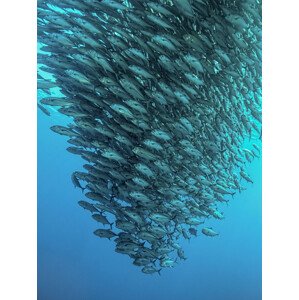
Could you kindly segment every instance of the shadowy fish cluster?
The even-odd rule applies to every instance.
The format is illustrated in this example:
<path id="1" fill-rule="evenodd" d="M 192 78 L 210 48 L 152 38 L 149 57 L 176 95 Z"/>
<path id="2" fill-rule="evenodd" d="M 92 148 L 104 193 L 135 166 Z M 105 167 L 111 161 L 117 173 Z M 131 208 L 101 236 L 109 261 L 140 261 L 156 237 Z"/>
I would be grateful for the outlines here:
<path id="1" fill-rule="evenodd" d="M 178 258 L 187 259 L 179 242 L 181 237 L 187 239 L 198 234 L 198 227 L 206 237 L 219 235 L 211 228 L 203 225 L 207 218 L 224 219 L 218 206 L 236 193 L 245 189 L 241 182 L 253 182 L 246 172 L 246 164 L 260 155 L 260 148 L 251 141 L 261 139 L 261 0 L 173 0 L 131 1 L 65 0 L 38 1 L 38 38 L 41 47 L 38 56 L 39 69 L 38 88 L 46 95 L 40 100 L 39 107 L 49 115 L 44 105 L 56 107 L 60 113 L 72 118 L 73 122 L 67 126 L 56 125 L 51 128 L 54 132 L 69 137 L 68 151 L 81 157 L 88 162 L 83 166 L 86 171 L 72 173 L 72 183 L 83 190 L 87 199 L 79 201 L 79 205 L 92 213 L 92 218 L 102 226 L 93 233 L 99 237 L 111 239 L 115 242 L 115 251 L 130 256 L 134 265 L 142 267 L 142 272 L 148 274 L 159 272 L 161 268 L 174 266 Z M 60 88 L 61 96 L 54 96 L 51 88 Z M 46 80 L 42 72 L 50 73 L 54 80 Z M 245 140 L 249 146 L 244 150 Z"/>

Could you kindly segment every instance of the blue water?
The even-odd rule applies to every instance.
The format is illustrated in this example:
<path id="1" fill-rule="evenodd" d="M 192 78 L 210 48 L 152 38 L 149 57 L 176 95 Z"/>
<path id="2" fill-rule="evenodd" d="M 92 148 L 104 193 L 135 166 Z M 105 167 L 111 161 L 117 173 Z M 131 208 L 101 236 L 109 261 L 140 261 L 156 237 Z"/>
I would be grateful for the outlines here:
<path id="1" fill-rule="evenodd" d="M 178 264 L 175 268 L 163 270 L 162 275 L 144 275 L 139 268 L 133 265 L 128 257 L 114 252 L 114 243 L 97 237 L 92 233 L 98 227 L 88 211 L 85 211 L 76 203 L 84 198 L 80 190 L 74 188 L 69 177 L 73 171 L 81 169 L 82 159 L 65 151 L 67 139 L 52 132 L 49 127 L 55 124 L 64 124 L 68 119 L 55 115 L 50 119 L 39 110 L 38 115 L 38 300 L 140 300 L 184 300 L 261 300 L 261 159 L 254 161 L 248 170 L 255 183 L 245 186 L 249 188 L 241 194 L 236 194 L 229 204 L 222 207 L 226 217 L 224 220 L 210 222 L 216 230 L 220 232 L 220 237 L 210 238 L 202 235 L 184 244 L 187 260 Z"/>

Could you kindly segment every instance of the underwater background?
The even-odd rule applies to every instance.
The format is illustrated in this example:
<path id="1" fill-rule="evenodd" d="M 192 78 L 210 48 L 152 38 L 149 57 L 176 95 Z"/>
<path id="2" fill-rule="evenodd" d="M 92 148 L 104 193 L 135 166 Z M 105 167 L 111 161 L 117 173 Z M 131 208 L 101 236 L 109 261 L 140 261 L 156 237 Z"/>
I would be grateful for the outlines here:
<path id="1" fill-rule="evenodd" d="M 38 299 L 84 299 L 125 300 L 150 299 L 261 300 L 261 233 L 261 75 L 261 1 L 246 1 L 238 3 L 226 1 L 164 1 L 162 6 L 155 2 L 129 1 L 78 1 L 70 0 L 49 2 L 40 0 L 38 4 L 38 158 Z M 204 224 L 204 228 L 197 233 L 197 225 Z M 116 245 L 106 238 L 115 238 Z M 86 197 L 97 203 L 85 202 Z M 80 147 L 67 147 L 69 143 Z M 177 253 L 176 259 L 168 255 Z M 86 159 L 90 164 L 82 165 Z M 80 189 L 90 191 L 84 194 Z"/>
<path id="2" fill-rule="evenodd" d="M 148 275 L 141 273 L 138 267 L 133 265 L 128 257 L 114 252 L 114 242 L 96 237 L 92 232 L 98 227 L 88 212 L 79 207 L 78 201 L 84 199 L 82 191 L 73 187 L 70 177 L 73 171 L 82 169 L 82 159 L 67 152 L 67 138 L 56 134 L 48 128 L 55 124 L 67 124 L 70 120 L 51 110 L 52 116 L 48 117 L 38 109 L 38 299 L 44 300 L 77 299 L 131 300 L 144 299 L 167 300 L 196 299 L 213 300 L 260 300 L 262 291 L 261 256 L 261 158 L 254 160 L 247 168 L 255 184 L 244 184 L 248 189 L 237 194 L 228 203 L 221 206 L 226 219 L 209 221 L 210 225 L 215 225 L 220 235 L 213 238 L 200 235 L 189 242 L 182 241 L 187 260 L 179 263 L 173 268 L 165 269 L 160 276 L 158 274 Z"/>

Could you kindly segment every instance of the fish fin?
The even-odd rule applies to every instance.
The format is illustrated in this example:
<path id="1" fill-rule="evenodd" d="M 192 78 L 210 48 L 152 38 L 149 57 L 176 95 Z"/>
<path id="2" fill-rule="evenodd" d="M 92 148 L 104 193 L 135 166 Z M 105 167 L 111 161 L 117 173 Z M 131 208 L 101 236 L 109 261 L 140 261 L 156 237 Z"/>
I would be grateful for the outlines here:
<path id="1" fill-rule="evenodd" d="M 162 269 L 162 268 L 158 270 L 157 269 L 157 273 L 159 274 L 160 277 L 161 275 L 161 273 L 160 273 Z"/>

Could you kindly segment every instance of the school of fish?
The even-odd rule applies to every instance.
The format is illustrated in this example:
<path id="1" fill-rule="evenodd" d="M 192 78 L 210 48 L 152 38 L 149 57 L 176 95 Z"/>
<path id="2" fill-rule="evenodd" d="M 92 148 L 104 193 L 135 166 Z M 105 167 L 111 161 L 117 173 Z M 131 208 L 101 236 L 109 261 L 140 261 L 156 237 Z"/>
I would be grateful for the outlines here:
<path id="1" fill-rule="evenodd" d="M 79 201 L 79 205 L 90 212 L 98 227 L 94 232 L 96 236 L 114 241 L 116 252 L 128 255 L 144 274 L 160 273 L 163 268 L 174 267 L 179 259 L 186 260 L 180 241 L 201 234 L 211 237 L 217 236 L 218 232 L 204 224 L 208 218 L 224 219 L 220 207 L 236 193 L 245 189 L 248 182 L 253 182 L 245 167 L 255 158 L 260 156 L 261 124 L 262 120 L 261 107 L 261 51 L 262 46 L 261 0 L 173 0 L 131 1 L 111 0 L 38 0 L 38 90 L 42 95 L 37 106 L 48 116 L 52 107 L 72 119 L 68 126 L 57 125 L 50 127 L 54 132 L 67 137 L 70 145 L 66 150 L 85 159 L 84 171 L 75 171 L 71 177 L 73 184 L 85 193 L 85 198 Z M 52 92 L 58 88 L 60 95 Z"/>

